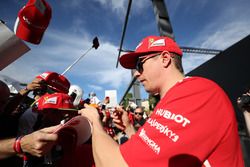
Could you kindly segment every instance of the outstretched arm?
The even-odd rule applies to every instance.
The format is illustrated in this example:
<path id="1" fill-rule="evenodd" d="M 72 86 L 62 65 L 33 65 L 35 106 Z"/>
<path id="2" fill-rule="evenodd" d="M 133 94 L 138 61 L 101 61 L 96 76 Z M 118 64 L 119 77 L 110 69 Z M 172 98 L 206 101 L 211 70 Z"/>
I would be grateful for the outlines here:
<path id="1" fill-rule="evenodd" d="M 93 154 L 96 166 L 99 167 L 107 167 L 105 166 L 111 167 L 115 167 L 120 166 L 118 167 L 123 167 L 127 166 L 127 165 L 121 154 L 119 149 L 119 145 L 105 132 L 102 126 L 99 116 L 98 111 L 94 108 L 90 107 L 86 105 L 84 109 L 80 110 L 79 111 L 80 114 L 88 118 L 92 124 L 92 142 Z"/>
<path id="2" fill-rule="evenodd" d="M 0 160 L 11 156 L 16 154 L 14 150 L 13 149 L 13 143 L 15 142 L 15 138 L 10 138 L 12 139 L 1 139 L 0 142 Z"/>
<path id="3" fill-rule="evenodd" d="M 34 132 L 28 135 L 23 136 L 20 141 L 20 145 L 23 152 L 28 153 L 34 156 L 40 157 L 44 155 L 49 152 L 56 142 L 58 138 L 58 135 L 52 133 L 59 127 L 57 126 L 52 126 L 54 127 L 45 128 Z M 0 140 L 0 159 L 3 159 L 8 157 L 13 156 L 17 154 L 14 150 L 13 147 L 14 141 L 15 143 L 15 138 L 10 138 L 12 139 L 4 139 Z"/>
<path id="4" fill-rule="evenodd" d="M 248 111 L 244 111 L 243 113 L 246 124 L 246 127 L 247 131 L 249 137 L 250 135 L 250 112 Z"/>

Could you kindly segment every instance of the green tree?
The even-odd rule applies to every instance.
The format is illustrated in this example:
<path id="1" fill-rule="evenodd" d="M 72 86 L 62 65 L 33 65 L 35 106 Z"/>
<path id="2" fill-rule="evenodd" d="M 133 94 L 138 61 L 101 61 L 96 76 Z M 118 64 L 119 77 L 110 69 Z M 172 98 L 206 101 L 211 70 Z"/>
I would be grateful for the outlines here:
<path id="1" fill-rule="evenodd" d="M 122 104 L 123 104 L 124 108 L 128 108 L 127 107 L 129 103 L 129 100 L 133 98 L 133 94 L 129 92 L 128 92 L 125 97 Z"/>

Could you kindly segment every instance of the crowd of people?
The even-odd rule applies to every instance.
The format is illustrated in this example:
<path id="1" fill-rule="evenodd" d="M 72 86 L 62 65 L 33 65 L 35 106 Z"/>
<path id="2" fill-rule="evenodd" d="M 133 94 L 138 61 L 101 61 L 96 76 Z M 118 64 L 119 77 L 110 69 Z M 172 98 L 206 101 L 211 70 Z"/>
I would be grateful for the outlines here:
<path id="1" fill-rule="evenodd" d="M 26 153 L 37 157 L 41 157 L 50 151 L 52 147 L 58 139 L 57 135 L 52 133 L 58 126 L 53 126 L 40 129 L 27 134 L 23 136 L 17 136 L 18 127 L 19 119 L 22 114 L 20 113 L 22 109 L 20 109 L 20 104 L 22 100 L 27 94 L 31 90 L 37 88 L 27 86 L 26 88 L 22 90 L 14 97 L 9 99 L 10 93 L 8 86 L 2 81 L 0 81 L 0 85 L 1 101 L 0 106 L 1 110 L 0 123 L 1 130 L 0 135 L 1 133 L 0 146 L 0 160 L 1 158 L 0 165 L 3 166 L 19 166 L 23 163 L 24 153 Z"/>
<path id="2" fill-rule="evenodd" d="M 186 166 L 196 167 L 200 166 L 211 167 L 215 166 L 226 167 L 245 167 L 239 139 L 237 124 L 234 111 L 230 101 L 225 92 L 214 82 L 205 78 L 184 76 L 182 64 L 182 52 L 178 45 L 170 37 L 148 36 L 141 41 L 134 52 L 128 53 L 121 56 L 120 63 L 124 68 L 135 69 L 134 75 L 142 84 L 147 92 L 152 95 L 159 96 L 160 100 L 149 117 L 141 106 L 131 107 L 123 106 L 109 107 L 109 96 L 100 101 L 93 91 L 87 99 L 83 99 L 83 90 L 79 86 L 71 84 L 66 77 L 55 72 L 45 72 L 37 76 L 23 89 L 17 94 L 10 94 L 7 84 L 0 80 L 0 166 L 77 166 L 98 166 L 110 167 L 135 166 L 167 166 L 171 167 Z M 91 136 L 87 141 L 78 142 L 78 137 L 83 131 L 73 131 L 69 127 L 59 131 L 66 123 L 78 116 L 87 118 L 91 129 Z M 249 103 L 241 96 L 237 101 L 245 116 L 248 128 L 250 129 L 249 113 Z M 250 93 L 248 92 L 243 95 L 249 97 Z"/>
<path id="3" fill-rule="evenodd" d="M 61 125 L 63 120 L 65 122 L 78 115 L 78 110 L 83 109 L 85 104 L 97 109 L 97 110 L 101 118 L 102 124 L 107 134 L 112 137 L 115 141 L 119 142 L 120 138 L 119 134 L 123 132 L 114 126 L 111 115 L 116 110 L 109 106 L 110 99 L 107 96 L 103 101 L 99 100 L 94 92 L 90 92 L 88 99 L 83 99 L 83 89 L 77 85 L 71 85 L 67 78 L 55 72 L 44 72 L 34 78 L 32 82 L 18 92 L 18 94 L 11 94 L 6 82 L 0 81 L 0 94 L 1 92 L 0 106 L 0 166 L 22 166 L 23 163 L 26 166 L 41 166 L 50 164 L 54 166 L 68 166 L 76 158 L 72 157 L 81 154 L 88 158 L 83 162 L 79 159 L 75 161 L 75 166 L 90 166 L 94 164 L 91 148 L 91 141 L 84 142 L 76 148 L 76 147 L 65 146 L 65 140 L 67 145 L 71 145 L 69 141 L 73 140 L 69 134 L 58 134 L 54 133 Z M 130 113 L 131 114 L 130 121 L 138 120 L 131 110 Z M 72 159 L 64 158 L 64 154 Z M 64 150 L 71 152 L 70 156 Z M 62 147 L 62 144 L 64 148 L 59 148 L 58 146 Z M 48 159 L 48 154 L 51 157 Z"/>

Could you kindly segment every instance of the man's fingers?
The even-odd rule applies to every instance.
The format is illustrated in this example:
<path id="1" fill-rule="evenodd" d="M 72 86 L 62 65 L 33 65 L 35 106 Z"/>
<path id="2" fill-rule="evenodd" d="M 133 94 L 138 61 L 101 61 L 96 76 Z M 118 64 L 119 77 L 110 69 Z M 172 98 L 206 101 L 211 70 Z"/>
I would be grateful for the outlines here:
<path id="1" fill-rule="evenodd" d="M 84 103 L 84 107 L 86 108 L 90 107 L 88 104 Z"/>
<path id="2" fill-rule="evenodd" d="M 40 137 L 41 140 L 46 141 L 56 141 L 58 139 L 58 135 L 55 133 L 53 133 L 59 129 L 57 128 L 61 128 L 59 127 L 63 125 L 60 124 L 58 125 L 42 129 L 38 132 L 41 132 L 42 133 Z"/>
<path id="3" fill-rule="evenodd" d="M 52 133 L 62 125 L 59 125 L 61 124 L 57 125 L 45 128 L 44 128 L 39 131 L 46 133 Z"/>
<path id="4" fill-rule="evenodd" d="M 123 122 L 119 119 L 113 119 L 113 122 L 118 124 Z"/>
<path id="5" fill-rule="evenodd" d="M 43 133 L 42 135 L 41 133 L 40 139 L 41 141 L 45 141 L 48 142 L 49 141 L 54 142 L 58 140 L 58 134 L 54 133 Z"/>

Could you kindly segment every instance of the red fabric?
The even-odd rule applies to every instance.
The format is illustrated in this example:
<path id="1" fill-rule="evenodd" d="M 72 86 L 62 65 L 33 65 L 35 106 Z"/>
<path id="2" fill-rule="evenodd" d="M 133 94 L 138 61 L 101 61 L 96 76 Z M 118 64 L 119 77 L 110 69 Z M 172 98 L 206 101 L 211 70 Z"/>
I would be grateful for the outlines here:
<path id="1" fill-rule="evenodd" d="M 241 150 L 237 129 L 237 125 L 233 108 L 230 101 L 222 89 L 217 86 L 214 82 L 198 77 L 187 78 L 177 84 L 171 88 L 157 105 L 151 116 L 144 125 L 129 141 L 120 146 L 120 150 L 125 160 L 129 166 L 141 166 L 146 167 L 155 166 L 160 167 L 199 166 L 208 164 L 212 167 L 244 167 L 244 163 Z"/>
<path id="2" fill-rule="evenodd" d="M 83 144 L 78 147 L 72 152 L 68 152 L 64 155 L 63 159 L 61 159 L 57 166 L 58 167 L 91 167 L 95 167 L 94 162 L 93 156 L 92 153 L 92 145 L 90 144 Z"/>
<path id="3" fill-rule="evenodd" d="M 46 94 L 41 97 L 37 102 L 37 111 L 42 111 L 46 109 L 51 109 L 66 110 L 70 110 L 77 111 L 74 107 L 72 99 L 68 94 L 60 93 L 54 93 L 52 94 Z"/>
<path id="4" fill-rule="evenodd" d="M 130 122 L 132 123 L 130 124 L 134 124 L 134 116 L 130 111 L 128 114 Z"/>

